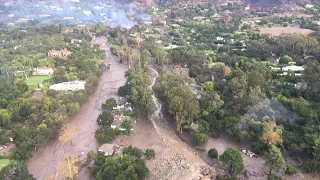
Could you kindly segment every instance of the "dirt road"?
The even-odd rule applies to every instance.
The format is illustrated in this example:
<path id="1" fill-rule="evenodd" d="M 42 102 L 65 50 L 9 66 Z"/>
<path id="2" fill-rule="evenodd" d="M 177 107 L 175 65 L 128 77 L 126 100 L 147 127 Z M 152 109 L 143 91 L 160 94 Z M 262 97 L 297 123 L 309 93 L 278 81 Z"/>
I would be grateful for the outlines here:
<path id="1" fill-rule="evenodd" d="M 61 144 L 58 139 L 51 141 L 37 153 L 34 153 L 32 157 L 27 161 L 27 165 L 31 174 L 38 180 L 43 180 L 50 176 L 57 179 L 60 179 L 59 172 L 59 167 L 65 153 L 86 157 L 84 156 L 91 150 L 97 150 L 98 146 L 94 134 L 97 128 L 96 120 L 101 111 L 101 104 L 105 102 L 107 98 L 113 97 L 117 96 L 116 92 L 119 87 L 126 83 L 125 73 L 127 69 L 127 65 L 118 63 L 117 57 L 113 56 L 110 51 L 108 45 L 106 45 L 106 38 L 102 37 L 98 37 L 91 42 L 94 44 L 99 44 L 101 49 L 106 49 L 106 57 L 104 60 L 105 65 L 111 63 L 111 68 L 103 73 L 100 78 L 98 86 L 89 101 L 89 102 L 82 106 L 79 112 L 75 116 L 70 117 L 67 123 L 67 129 L 75 129 L 75 131 L 71 141 L 64 144 Z M 91 179 L 86 169 L 79 172 L 78 179 Z"/>

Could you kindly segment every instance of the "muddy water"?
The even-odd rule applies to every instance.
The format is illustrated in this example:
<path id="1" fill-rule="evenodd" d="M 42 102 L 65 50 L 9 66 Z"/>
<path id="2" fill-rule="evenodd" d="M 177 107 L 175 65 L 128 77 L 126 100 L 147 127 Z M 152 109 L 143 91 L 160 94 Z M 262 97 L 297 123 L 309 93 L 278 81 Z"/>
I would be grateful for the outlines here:
<path id="1" fill-rule="evenodd" d="M 60 143 L 58 139 L 51 141 L 37 153 L 34 153 L 32 157 L 27 161 L 27 165 L 31 174 L 38 180 L 43 180 L 50 176 L 60 180 L 59 171 L 59 165 L 63 158 L 64 154 L 68 153 L 69 154 L 79 155 L 84 158 L 89 150 L 97 150 L 98 145 L 95 139 L 94 134 L 97 128 L 96 120 L 101 111 L 101 105 L 108 98 L 117 96 L 116 92 L 119 87 L 126 83 L 125 73 L 127 69 L 127 65 L 118 63 L 117 57 L 113 56 L 110 51 L 108 45 L 106 45 L 106 37 L 98 37 L 91 42 L 100 45 L 100 48 L 106 50 L 106 57 L 104 60 L 105 65 L 111 63 L 111 68 L 103 73 L 100 78 L 98 86 L 95 92 L 90 98 L 89 102 L 82 106 L 79 112 L 75 115 L 69 118 L 67 125 L 67 129 L 76 128 L 74 135 L 70 142 L 63 144 Z M 81 169 L 77 179 L 92 179 L 87 169 Z"/>

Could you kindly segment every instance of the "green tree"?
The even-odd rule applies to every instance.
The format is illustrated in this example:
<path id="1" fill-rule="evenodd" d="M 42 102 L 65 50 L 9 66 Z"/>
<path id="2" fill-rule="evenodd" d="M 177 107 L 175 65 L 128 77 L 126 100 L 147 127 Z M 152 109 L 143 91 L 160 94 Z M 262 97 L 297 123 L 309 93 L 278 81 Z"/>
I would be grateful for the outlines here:
<path id="1" fill-rule="evenodd" d="M 201 133 L 197 133 L 195 134 L 194 135 L 194 139 L 197 145 L 200 145 L 206 142 L 207 142 L 208 138 L 209 137 L 205 134 Z"/>
<path id="2" fill-rule="evenodd" d="M 8 128 L 11 124 L 11 114 L 8 110 L 4 109 L 0 109 L 0 127 Z"/>
<path id="3" fill-rule="evenodd" d="M 99 141 L 97 142 L 104 143 L 111 142 L 113 140 L 120 134 L 119 130 L 111 128 L 112 127 L 100 127 L 95 133 L 95 138 Z"/>
<path id="4" fill-rule="evenodd" d="M 123 121 L 120 126 L 125 129 L 126 129 L 125 133 L 128 134 L 130 133 L 132 128 L 133 128 L 133 123 L 131 119 L 127 119 Z"/>
<path id="5" fill-rule="evenodd" d="M 145 157 L 148 159 L 151 159 L 155 157 L 155 151 L 152 149 L 146 149 L 145 153 Z"/>
<path id="6" fill-rule="evenodd" d="M 238 150 L 231 148 L 227 148 L 227 150 L 221 155 L 219 159 L 222 163 L 227 173 L 231 178 L 235 178 L 243 171 L 244 167 L 244 165 L 243 160 L 241 154 Z"/>
<path id="7" fill-rule="evenodd" d="M 215 148 L 211 148 L 208 152 L 208 156 L 213 159 L 217 159 L 218 157 L 218 153 L 216 149 Z"/>
<path id="8" fill-rule="evenodd" d="M 215 84 L 211 81 L 208 81 L 204 83 L 203 87 L 204 91 L 208 92 L 208 93 L 213 91 L 214 85 Z"/>
<path id="9" fill-rule="evenodd" d="M 114 120 L 114 118 L 111 112 L 107 111 L 102 112 L 98 117 L 97 120 L 98 125 L 103 126 L 105 126 L 110 127 Z"/>
<path id="10" fill-rule="evenodd" d="M 273 145 L 272 144 L 269 153 L 267 154 L 266 163 L 269 167 L 270 168 L 269 175 L 273 175 L 271 174 L 275 172 L 282 173 L 286 169 L 286 165 L 281 152 L 280 149 Z"/>
<path id="11" fill-rule="evenodd" d="M 284 55 L 286 56 L 281 57 L 279 61 L 280 64 L 290 64 L 288 63 L 293 61 L 293 60 L 290 56 Z"/>
<path id="12" fill-rule="evenodd" d="M 142 180 L 146 179 L 149 173 L 149 169 L 146 167 L 145 163 L 142 159 L 138 158 L 133 158 L 129 155 L 124 153 L 122 154 L 120 153 L 115 156 L 106 157 L 108 158 L 103 157 L 104 161 L 102 165 L 101 166 L 97 166 L 97 164 L 95 168 L 97 172 L 95 174 L 97 179 L 100 180 L 110 179 L 123 180 L 128 180 L 126 179 L 135 180 Z"/>
<path id="13" fill-rule="evenodd" d="M 114 98 L 110 98 L 106 100 L 106 101 L 102 106 L 103 110 L 112 110 L 114 106 L 115 108 L 117 106 L 116 101 Z"/>
<path id="14" fill-rule="evenodd" d="M 303 80 L 307 85 L 307 90 L 306 88 L 307 94 L 307 98 L 315 101 L 319 101 L 320 99 L 320 83 L 319 79 L 320 75 L 320 63 L 315 61 L 307 64 L 305 69 L 303 72 Z"/>
<path id="15" fill-rule="evenodd" d="M 29 173 L 27 168 L 26 165 L 22 164 L 14 163 L 13 164 L 9 164 L 9 165 L 1 169 L 0 174 L 0 179 L 7 180 L 5 179 L 12 180 L 35 180 L 35 178 L 30 174 Z"/>
<path id="16" fill-rule="evenodd" d="M 167 74 L 162 77 L 161 84 L 162 91 L 164 92 L 164 97 L 168 104 L 169 111 L 175 118 L 177 126 L 177 131 L 182 134 L 182 125 L 185 124 L 189 124 L 191 123 L 193 118 L 197 116 L 199 112 L 199 104 L 195 96 L 188 85 L 185 83 L 187 83 L 191 81 L 189 78 L 179 74 Z"/>

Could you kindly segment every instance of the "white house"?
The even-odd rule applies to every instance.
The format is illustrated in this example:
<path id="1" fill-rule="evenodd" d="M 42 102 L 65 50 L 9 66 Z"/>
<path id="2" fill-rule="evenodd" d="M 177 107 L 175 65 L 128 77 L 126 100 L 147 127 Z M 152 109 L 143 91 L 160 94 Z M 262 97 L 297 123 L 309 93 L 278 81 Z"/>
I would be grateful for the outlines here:
<path id="1" fill-rule="evenodd" d="M 87 82 L 83 81 L 72 81 L 68 82 L 65 82 L 57 84 L 52 85 L 48 88 L 51 89 L 59 91 L 69 91 L 84 90 L 85 88 L 85 83 Z"/>
<path id="2" fill-rule="evenodd" d="M 306 6 L 304 7 L 309 8 L 313 8 L 315 6 L 311 4 L 306 4 Z"/>
<path id="3" fill-rule="evenodd" d="M 219 41 L 223 41 L 225 39 L 222 37 L 216 37 L 216 40 Z"/>
<path id="4" fill-rule="evenodd" d="M 53 74 L 54 70 L 53 68 L 47 67 L 38 67 L 40 68 L 35 68 L 33 71 L 33 75 L 49 75 Z"/>
<path id="5" fill-rule="evenodd" d="M 293 71 L 303 71 L 304 69 L 304 67 L 303 66 L 299 66 L 294 65 L 290 66 L 287 66 L 282 68 L 283 71 L 290 71 L 288 70 Z"/>

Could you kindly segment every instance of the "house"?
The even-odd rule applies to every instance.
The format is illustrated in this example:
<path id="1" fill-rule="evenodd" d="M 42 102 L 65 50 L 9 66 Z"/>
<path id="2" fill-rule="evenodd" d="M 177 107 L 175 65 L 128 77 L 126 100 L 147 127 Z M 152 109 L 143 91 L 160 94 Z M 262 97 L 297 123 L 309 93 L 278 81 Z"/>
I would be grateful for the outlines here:
<path id="1" fill-rule="evenodd" d="M 311 4 L 306 4 L 306 6 L 304 7 L 309 8 L 313 8 L 315 6 Z"/>
<path id="2" fill-rule="evenodd" d="M 121 131 L 126 131 L 127 129 L 121 127 L 121 124 L 126 120 L 131 120 L 131 117 L 129 116 L 125 116 L 121 114 L 120 115 L 116 114 L 113 114 L 114 118 L 114 120 L 112 124 L 111 123 L 111 128 L 115 129 L 117 128 Z M 132 128 L 131 130 L 133 130 Z"/>
<path id="3" fill-rule="evenodd" d="M 222 37 L 216 37 L 216 40 L 219 41 L 223 41 L 225 39 Z"/>
<path id="4" fill-rule="evenodd" d="M 120 149 L 120 146 L 119 146 L 115 144 L 104 144 L 98 148 L 98 151 L 101 152 L 105 153 L 105 156 L 110 156 L 114 155 L 118 153 Z"/>
<path id="5" fill-rule="evenodd" d="M 71 43 L 75 44 L 73 43 L 82 43 L 83 40 L 79 39 L 72 39 L 71 42 Z"/>
<path id="6" fill-rule="evenodd" d="M 52 85 L 48 88 L 50 89 L 60 91 L 69 91 L 84 90 L 85 88 L 85 83 L 87 82 L 83 81 L 71 81 L 69 82 L 64 82 L 57 84 Z"/>
<path id="7" fill-rule="evenodd" d="M 73 29 L 66 29 L 65 28 L 64 33 L 72 33 L 73 31 Z"/>
<path id="8" fill-rule="evenodd" d="M 69 56 L 73 53 L 70 51 L 65 48 L 66 49 L 60 50 L 52 50 L 48 52 L 48 56 L 51 57 L 57 57 L 61 58 Z"/>
<path id="9" fill-rule="evenodd" d="M 53 74 L 54 70 L 53 68 L 47 67 L 38 67 L 40 68 L 35 68 L 33 71 L 33 75 L 49 75 Z"/>
<path id="10" fill-rule="evenodd" d="M 290 71 L 288 70 L 293 71 L 303 71 L 304 69 L 304 67 L 302 66 L 290 65 L 292 66 L 287 66 L 282 68 L 283 71 Z"/>

